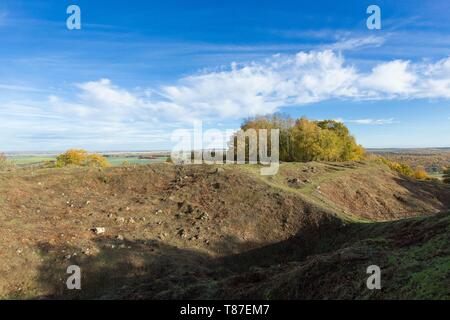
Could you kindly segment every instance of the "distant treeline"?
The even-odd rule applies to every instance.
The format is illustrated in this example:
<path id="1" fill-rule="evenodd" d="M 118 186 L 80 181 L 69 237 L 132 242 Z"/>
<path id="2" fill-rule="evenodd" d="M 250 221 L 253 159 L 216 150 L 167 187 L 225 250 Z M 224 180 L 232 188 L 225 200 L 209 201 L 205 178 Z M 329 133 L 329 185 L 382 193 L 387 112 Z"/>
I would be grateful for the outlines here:
<path id="1" fill-rule="evenodd" d="M 255 117 L 245 120 L 241 127 L 243 131 L 253 129 L 257 132 L 262 129 L 267 129 L 270 136 L 270 129 L 279 129 L 279 157 L 281 161 L 290 162 L 325 161 L 349 161 L 362 159 L 365 153 L 364 148 L 356 143 L 355 139 L 350 133 L 347 127 L 342 123 L 334 120 L 312 121 L 304 117 L 295 120 L 287 116 L 276 115 Z M 270 142 L 270 137 L 266 140 Z M 236 147 L 236 137 L 234 143 Z"/>

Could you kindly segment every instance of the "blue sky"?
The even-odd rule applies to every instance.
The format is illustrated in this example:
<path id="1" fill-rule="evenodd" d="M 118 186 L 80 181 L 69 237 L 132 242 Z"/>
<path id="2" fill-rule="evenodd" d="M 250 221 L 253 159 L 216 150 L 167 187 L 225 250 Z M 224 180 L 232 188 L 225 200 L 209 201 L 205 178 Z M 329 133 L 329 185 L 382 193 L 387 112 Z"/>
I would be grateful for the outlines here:
<path id="1" fill-rule="evenodd" d="M 62 1 L 39 1 L 1 0 L 0 10 L 0 151 L 63 150 L 73 146 L 94 150 L 143 150 L 172 148 L 171 133 L 178 128 L 191 128 L 194 121 L 203 121 L 204 128 L 228 129 L 238 127 L 244 117 L 253 115 L 280 112 L 297 117 L 304 116 L 315 119 L 338 119 L 347 124 L 360 143 L 367 147 L 450 147 L 450 3 L 446 1 L 290 1 Z M 368 30 L 366 9 L 372 3 L 381 7 L 382 30 Z M 81 30 L 68 30 L 66 8 L 74 3 L 81 8 Z"/>

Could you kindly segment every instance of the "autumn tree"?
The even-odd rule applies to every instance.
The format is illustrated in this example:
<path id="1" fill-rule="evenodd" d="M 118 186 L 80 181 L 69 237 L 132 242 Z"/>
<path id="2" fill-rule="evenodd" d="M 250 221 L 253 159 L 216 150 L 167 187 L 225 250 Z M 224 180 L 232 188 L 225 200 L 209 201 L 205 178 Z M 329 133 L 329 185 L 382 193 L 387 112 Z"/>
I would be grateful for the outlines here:
<path id="1" fill-rule="evenodd" d="M 102 167 L 106 167 L 110 166 L 110 165 L 104 156 L 97 154 L 88 154 L 87 150 L 79 149 L 70 149 L 63 153 L 57 156 L 56 161 L 56 167 L 63 167 L 72 165 L 77 166 L 89 166 Z"/>
<path id="2" fill-rule="evenodd" d="M 289 117 L 278 115 L 251 118 L 246 120 L 240 128 L 244 131 L 250 129 L 254 129 L 258 134 L 261 129 L 266 129 L 268 137 L 267 140 L 270 144 L 270 129 L 279 129 L 279 152 L 281 161 L 299 161 L 303 162 L 310 161 L 337 161 L 360 160 L 364 155 L 364 149 L 358 145 L 346 126 L 342 123 L 333 120 L 317 121 L 311 121 L 304 117 L 296 120 Z M 232 139 L 231 145 L 236 147 L 236 140 Z M 246 153 L 248 153 L 250 146 L 245 144 Z M 268 149 L 270 150 L 271 146 L 269 144 Z"/>

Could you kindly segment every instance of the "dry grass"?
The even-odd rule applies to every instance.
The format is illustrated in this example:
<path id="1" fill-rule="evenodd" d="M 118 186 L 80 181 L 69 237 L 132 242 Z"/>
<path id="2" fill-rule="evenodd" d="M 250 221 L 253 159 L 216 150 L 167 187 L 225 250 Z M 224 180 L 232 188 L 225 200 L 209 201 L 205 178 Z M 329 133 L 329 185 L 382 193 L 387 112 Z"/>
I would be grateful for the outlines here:
<path id="1" fill-rule="evenodd" d="M 301 261 L 311 254 L 331 249 L 323 240 L 332 237 L 334 245 L 340 244 L 335 235 L 351 221 L 388 220 L 438 211 L 448 205 L 450 189 L 444 185 L 407 180 L 394 175 L 381 165 L 370 163 L 331 164 L 323 163 L 283 164 L 278 175 L 271 178 L 262 178 L 254 166 L 224 166 L 224 171 L 215 171 L 216 167 L 203 165 L 181 167 L 168 164 L 101 169 L 87 168 L 43 169 L 27 169 L 0 174 L 0 297 L 34 298 L 41 297 L 75 298 L 117 297 L 145 298 L 219 296 L 212 279 L 225 279 L 256 266 L 289 261 Z M 83 290 L 76 292 L 66 290 L 64 285 L 66 277 L 65 268 L 71 264 L 81 265 L 83 276 Z M 97 235 L 91 231 L 92 227 L 106 227 L 106 234 Z M 373 192 L 365 197 L 363 191 L 371 188 Z M 196 283 L 201 287 L 201 295 L 197 292 Z"/>

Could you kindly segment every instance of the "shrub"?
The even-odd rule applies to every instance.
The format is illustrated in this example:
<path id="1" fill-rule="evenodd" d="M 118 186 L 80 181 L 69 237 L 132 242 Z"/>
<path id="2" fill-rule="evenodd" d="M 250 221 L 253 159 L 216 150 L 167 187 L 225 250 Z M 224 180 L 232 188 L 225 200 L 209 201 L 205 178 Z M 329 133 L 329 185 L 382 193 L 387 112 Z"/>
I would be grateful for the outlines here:
<path id="1" fill-rule="evenodd" d="M 13 167 L 15 167 L 13 163 L 7 159 L 7 158 L 4 154 L 0 153 L 0 170 L 10 170 L 15 168 Z"/>
<path id="2" fill-rule="evenodd" d="M 105 157 L 99 154 L 91 154 L 87 156 L 86 161 L 86 165 L 89 166 L 102 168 L 111 166 Z"/>
<path id="3" fill-rule="evenodd" d="M 60 155 L 59 154 L 56 160 L 56 167 L 63 167 L 72 165 L 77 166 L 87 166 L 102 167 L 106 167 L 110 166 L 106 158 L 101 155 L 97 154 L 88 154 L 88 152 L 82 149 L 71 149 Z"/>
<path id="4" fill-rule="evenodd" d="M 87 157 L 87 151 L 80 149 L 70 149 L 64 153 L 57 156 L 56 162 L 56 166 L 59 167 L 64 167 L 70 165 L 74 165 L 79 166 L 84 165 L 85 162 Z"/>
<path id="5" fill-rule="evenodd" d="M 429 179 L 428 173 L 426 172 L 424 168 L 417 168 L 414 172 L 414 177 L 419 180 L 425 180 Z"/>
<path id="6" fill-rule="evenodd" d="M 0 168 L 3 168 L 7 163 L 7 158 L 3 155 L 5 154 L 1 154 L 0 152 Z"/>
<path id="7" fill-rule="evenodd" d="M 121 166 L 126 167 L 130 166 L 130 162 L 128 160 L 124 160 L 123 162 L 122 160 Z"/>
<path id="8" fill-rule="evenodd" d="M 312 121 L 304 117 L 296 120 L 278 115 L 251 118 L 245 121 L 240 128 L 243 130 L 254 129 L 257 134 L 257 139 L 259 139 L 259 134 L 258 130 L 267 129 L 269 135 L 271 129 L 279 129 L 280 133 L 279 150 L 280 160 L 288 162 L 297 161 L 303 162 L 312 161 L 352 161 L 361 160 L 364 156 L 365 151 L 362 146 L 358 145 L 346 126 L 342 123 L 334 120 Z M 236 149 L 236 138 L 232 137 L 230 144 Z M 270 142 L 270 138 L 268 137 L 268 150 L 271 149 Z M 248 154 L 249 147 L 247 142 L 245 148 Z"/>
<path id="9" fill-rule="evenodd" d="M 388 166 L 390 169 L 399 173 L 406 176 L 421 180 L 426 180 L 430 179 L 427 172 L 422 168 L 417 168 L 419 169 L 414 170 L 409 166 L 408 165 L 397 162 L 391 161 L 387 159 L 382 157 L 378 157 L 377 160 L 378 161 Z"/>
<path id="10" fill-rule="evenodd" d="M 445 170 L 444 173 L 443 179 L 444 183 L 450 184 L 450 168 L 449 168 Z"/>

